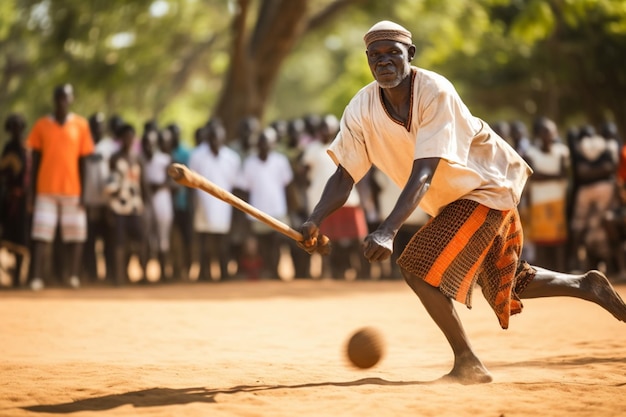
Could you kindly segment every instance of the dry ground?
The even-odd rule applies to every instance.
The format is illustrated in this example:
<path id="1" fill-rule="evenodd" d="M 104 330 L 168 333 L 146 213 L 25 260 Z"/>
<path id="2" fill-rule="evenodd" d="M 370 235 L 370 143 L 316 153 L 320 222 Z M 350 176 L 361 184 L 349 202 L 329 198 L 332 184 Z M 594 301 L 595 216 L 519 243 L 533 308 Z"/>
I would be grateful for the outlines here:
<path id="1" fill-rule="evenodd" d="M 0 417 L 70 414 L 74 416 L 400 416 L 626 416 L 626 324 L 617 322 L 599 307 L 576 299 L 527 300 L 523 314 L 512 318 L 510 330 L 501 330 L 494 314 L 476 290 L 473 310 L 456 304 L 474 346 L 494 375 L 494 383 L 478 387 L 436 382 L 450 368 L 452 356 L 446 342 L 408 287 L 401 281 L 359 281 L 299 280 L 219 283 L 195 283 L 114 288 L 100 286 L 77 289 L 49 289 L 39 292 L 0 290 Z M 362 326 L 374 326 L 385 335 L 386 354 L 380 364 L 368 370 L 351 369 L 343 355 L 344 344 L 351 333 Z M 625 297 L 626 286 L 617 287 Z"/>

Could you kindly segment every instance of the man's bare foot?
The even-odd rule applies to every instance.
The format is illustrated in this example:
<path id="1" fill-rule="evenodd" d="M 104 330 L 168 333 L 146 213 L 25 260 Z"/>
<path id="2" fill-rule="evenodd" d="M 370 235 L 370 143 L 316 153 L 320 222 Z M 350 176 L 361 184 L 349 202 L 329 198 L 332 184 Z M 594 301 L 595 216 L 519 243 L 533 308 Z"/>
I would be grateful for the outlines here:
<path id="1" fill-rule="evenodd" d="M 605 275 L 601 271 L 593 270 L 586 273 L 581 280 L 580 288 L 587 291 L 588 299 L 596 303 L 608 311 L 620 321 L 626 321 L 626 305 L 619 295 L 614 289 Z"/>
<path id="2" fill-rule="evenodd" d="M 477 357 L 473 355 L 467 355 L 462 357 L 456 357 L 453 369 L 447 374 L 441 378 L 441 382 L 454 382 L 466 385 L 490 383 L 493 379 L 491 374 Z"/>

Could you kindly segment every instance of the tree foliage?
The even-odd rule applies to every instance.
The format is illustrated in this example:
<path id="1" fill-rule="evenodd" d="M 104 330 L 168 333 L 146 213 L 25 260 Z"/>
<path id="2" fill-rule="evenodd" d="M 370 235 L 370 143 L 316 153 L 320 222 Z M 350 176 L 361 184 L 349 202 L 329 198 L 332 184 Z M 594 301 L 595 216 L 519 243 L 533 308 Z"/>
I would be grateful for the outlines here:
<path id="1" fill-rule="evenodd" d="M 339 116 L 352 95 L 372 79 L 365 60 L 362 36 L 369 26 L 381 19 L 395 20 L 411 30 L 418 49 L 416 65 L 438 71 L 453 81 L 474 113 L 488 121 L 503 118 L 520 118 L 527 121 L 542 114 L 564 123 L 611 118 L 620 123 L 622 132 L 626 131 L 626 6 L 623 0 L 399 0 L 390 3 L 371 0 L 143 0 L 5 0 L 0 3 L 0 102 L 5 115 L 10 111 L 23 111 L 30 121 L 50 109 L 52 86 L 62 82 L 73 82 L 77 91 L 77 111 L 86 115 L 93 112 L 118 113 L 137 125 L 152 117 L 162 122 L 179 121 L 188 139 L 191 130 L 217 114 L 232 131 L 238 119 L 251 114 L 265 120 L 296 117 L 311 112 L 332 112 Z"/>

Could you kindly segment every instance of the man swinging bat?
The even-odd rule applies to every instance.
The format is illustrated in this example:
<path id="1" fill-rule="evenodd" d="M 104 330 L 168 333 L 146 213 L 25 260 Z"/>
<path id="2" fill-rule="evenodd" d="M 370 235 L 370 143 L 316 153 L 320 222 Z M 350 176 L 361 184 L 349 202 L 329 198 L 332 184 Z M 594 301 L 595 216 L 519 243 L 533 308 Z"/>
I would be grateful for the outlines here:
<path id="1" fill-rule="evenodd" d="M 374 25 L 364 36 L 367 60 L 375 80 L 357 93 L 348 105 L 341 120 L 341 130 L 327 151 L 337 166 L 312 214 L 300 229 L 304 239 L 301 245 L 311 254 L 318 250 L 317 239 L 321 222 L 345 202 L 353 186 L 375 165 L 401 187 L 402 191 L 392 212 L 364 241 L 364 256 L 371 261 L 383 261 L 391 256 L 394 237 L 404 221 L 419 206 L 432 216 L 432 220 L 415 234 L 398 261 L 405 279 L 446 337 L 454 353 L 454 364 L 448 378 L 466 384 L 491 382 L 492 376 L 473 350 L 453 305 L 453 299 L 471 307 L 473 286 L 478 283 L 503 328 L 508 328 L 510 315 L 522 312 L 522 299 L 557 296 L 577 297 L 598 304 L 619 320 L 626 321 L 626 306 L 602 273 L 593 270 L 582 275 L 569 275 L 531 266 L 519 260 L 523 237 L 517 206 L 525 183 L 532 171 L 518 154 L 485 123 L 471 114 L 450 82 L 440 75 L 411 65 L 416 51 L 409 31 L 395 23 L 384 21 Z"/>

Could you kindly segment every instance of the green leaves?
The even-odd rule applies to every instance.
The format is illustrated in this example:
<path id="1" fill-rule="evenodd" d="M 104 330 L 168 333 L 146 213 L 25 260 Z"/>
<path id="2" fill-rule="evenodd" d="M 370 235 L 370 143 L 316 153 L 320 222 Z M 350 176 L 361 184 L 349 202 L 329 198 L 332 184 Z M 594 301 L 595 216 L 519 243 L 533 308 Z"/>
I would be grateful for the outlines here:
<path id="1" fill-rule="evenodd" d="M 539 113 L 564 121 L 584 115 L 596 119 L 607 117 L 626 120 L 626 73 L 623 62 L 626 51 L 626 2 L 617 0 L 398 0 L 389 3 L 372 0 L 322 0 L 310 3 L 305 14 L 290 13 L 265 0 L 0 0 L 0 101 L 5 109 L 24 112 L 30 122 L 51 109 L 51 91 L 55 84 L 71 81 L 76 87 L 76 111 L 85 115 L 98 111 L 122 114 L 139 128 L 147 118 L 156 118 L 164 124 L 176 120 L 182 125 L 184 137 L 190 142 L 193 130 L 215 113 L 221 98 L 238 91 L 232 112 L 246 112 L 245 106 L 257 93 L 244 94 L 241 82 L 234 87 L 227 82 L 232 71 L 233 20 L 240 7 L 248 8 L 247 22 L 241 26 L 247 42 L 256 33 L 265 34 L 254 39 L 253 67 L 241 69 L 256 87 L 260 91 L 272 89 L 268 99 L 259 103 L 266 122 L 276 118 L 290 118 L 313 112 L 341 114 L 345 105 L 358 89 L 372 80 L 365 58 L 362 36 L 371 25 L 381 19 L 394 20 L 411 30 L 418 52 L 414 64 L 441 72 L 453 81 L 475 113 L 485 118 L 518 117 L 529 120 Z M 294 44 L 270 36 L 290 16 L 303 20 L 293 32 Z M 283 62 L 278 46 L 290 52 Z"/>

